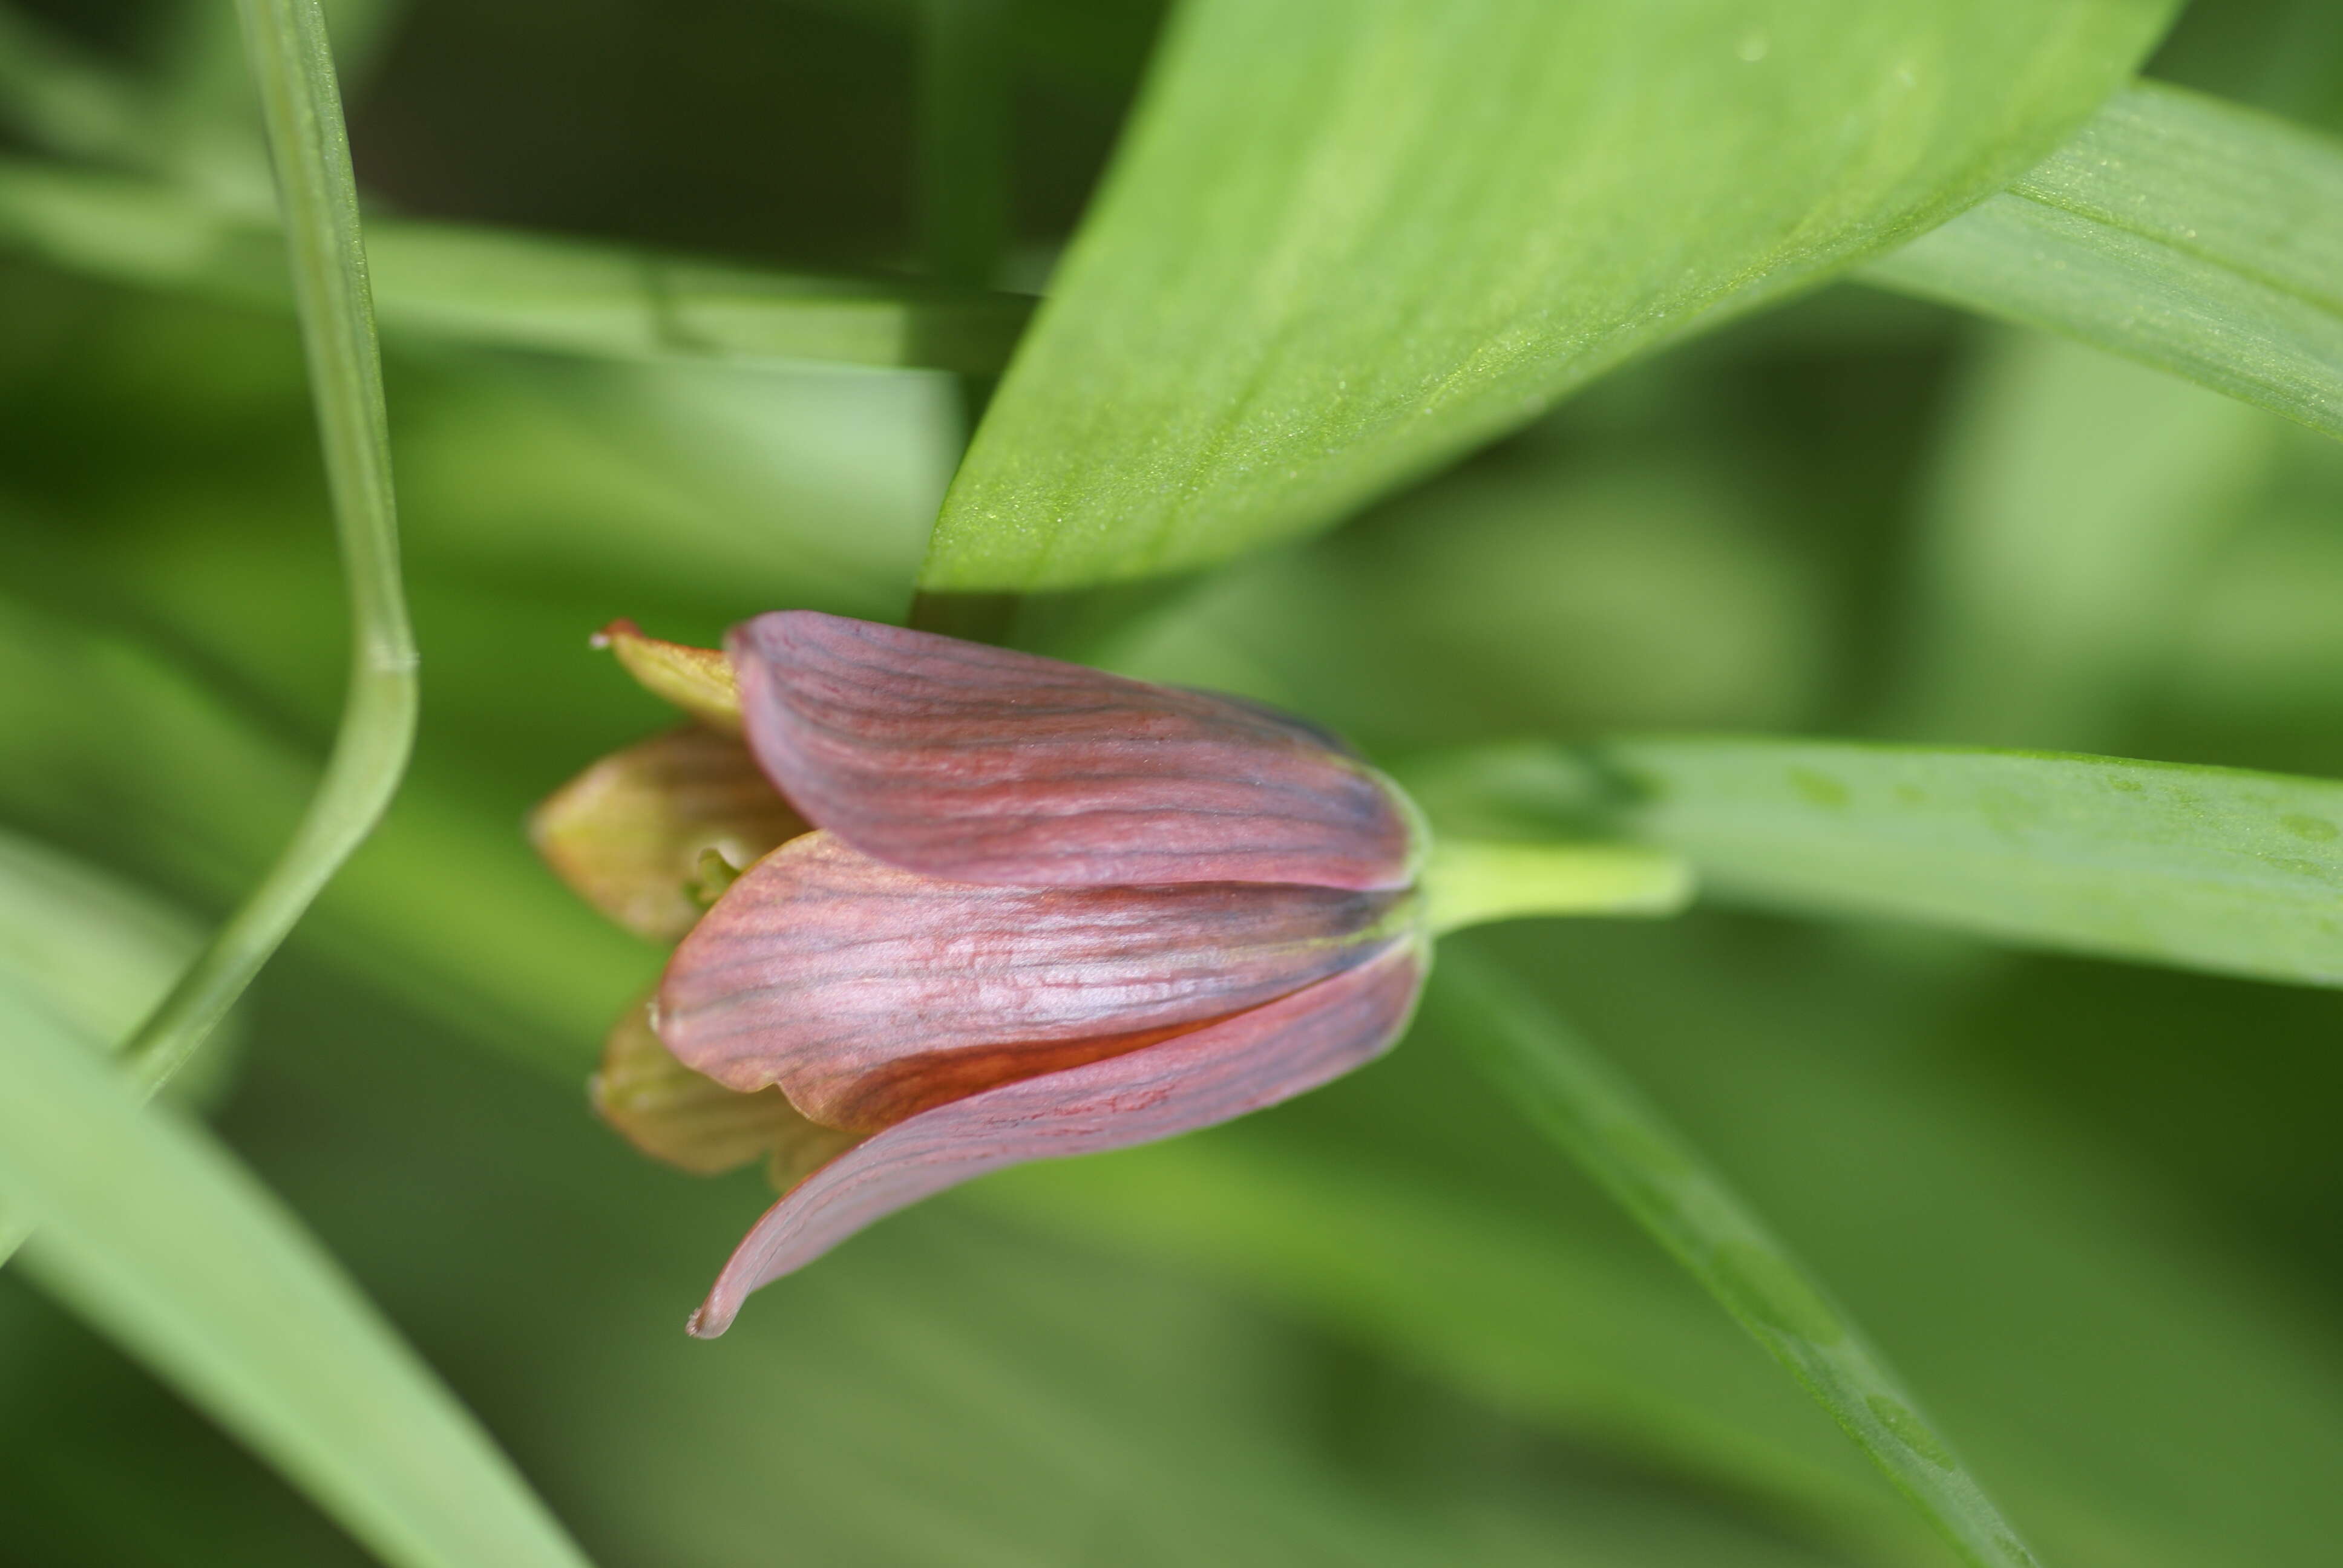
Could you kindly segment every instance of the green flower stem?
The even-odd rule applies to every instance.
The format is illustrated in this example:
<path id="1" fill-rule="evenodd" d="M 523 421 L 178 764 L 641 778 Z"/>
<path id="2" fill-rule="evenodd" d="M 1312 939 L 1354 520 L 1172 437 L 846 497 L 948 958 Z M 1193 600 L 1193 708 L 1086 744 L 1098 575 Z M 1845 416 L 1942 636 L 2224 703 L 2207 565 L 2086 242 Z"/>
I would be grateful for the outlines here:
<path id="1" fill-rule="evenodd" d="M 1923 1513 L 1970 1568 L 2038 1568 L 2037 1561 L 1855 1325 L 1738 1195 L 1629 1083 L 1558 1018 L 1496 967 L 1467 950 L 1445 953 L 1425 1004 L 1427 1017 L 1468 1044 L 1481 1070 L 1536 1129 L 1604 1188 L 1787 1370 Z"/>
<path id="2" fill-rule="evenodd" d="M 1692 870 L 1684 858 L 1665 850 L 1624 843 L 1534 843 L 1443 838 L 1437 840 L 1421 876 L 1431 929 L 1437 935 L 1477 924 L 1519 917 L 1567 915 L 1661 916 L 1679 912 L 1694 892 Z"/>
<path id="3" fill-rule="evenodd" d="M 288 255 L 352 611 L 353 647 L 348 692 L 340 729 L 317 791 L 287 849 L 131 1040 L 126 1051 L 133 1078 L 149 1092 L 169 1079 L 210 1034 L 339 867 L 372 830 L 395 793 L 411 749 L 417 719 L 417 658 L 400 585 L 386 411 L 354 178 L 325 23 L 317 0 L 238 0 L 238 12 L 260 97 L 277 182 Z"/>

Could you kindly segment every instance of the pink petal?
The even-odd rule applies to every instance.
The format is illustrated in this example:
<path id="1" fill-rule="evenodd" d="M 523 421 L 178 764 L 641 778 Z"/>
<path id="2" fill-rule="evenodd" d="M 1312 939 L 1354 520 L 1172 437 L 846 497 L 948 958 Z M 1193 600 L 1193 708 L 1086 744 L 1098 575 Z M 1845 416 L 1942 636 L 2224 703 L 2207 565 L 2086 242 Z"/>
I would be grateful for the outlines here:
<path id="1" fill-rule="evenodd" d="M 777 1083 L 802 1112 L 828 1125 L 871 1132 L 948 1100 L 1148 1045 L 1166 1033 L 1257 1007 L 1372 959 L 1413 918 L 1414 895 L 1282 884 L 1226 883 L 1142 888 L 1008 888 L 939 880 L 880 861 L 824 831 L 794 840 L 758 863 L 726 892 L 679 948 L 659 990 L 659 1033 L 681 1061 L 739 1091 Z"/>
<path id="2" fill-rule="evenodd" d="M 727 643 L 740 685 L 746 730 L 759 762 L 809 819 L 879 859 L 936 877 L 991 884 L 1077 886 L 1242 881 L 1292 882 L 1358 890 L 1401 888 L 1411 879 L 1413 834 L 1393 786 L 1373 769 L 1325 743 L 1307 726 L 1245 702 L 1125 679 L 1076 665 L 943 637 L 803 610 L 769 613 L 734 628 Z"/>
<path id="3" fill-rule="evenodd" d="M 735 1251 L 689 1328 L 697 1337 L 712 1338 L 728 1329 L 749 1292 L 802 1266 L 884 1215 L 983 1172 L 1021 1161 L 1095 1152 L 1146 1142 L 1227 1121 L 1312 1089 L 1382 1053 L 1403 1030 L 1424 973 L 1424 955 L 1413 942 L 1402 942 L 1372 962 L 1261 1008 L 1123 1056 L 1004 1086 L 930 1111 L 870 1137 L 806 1178 L 767 1211 Z"/>

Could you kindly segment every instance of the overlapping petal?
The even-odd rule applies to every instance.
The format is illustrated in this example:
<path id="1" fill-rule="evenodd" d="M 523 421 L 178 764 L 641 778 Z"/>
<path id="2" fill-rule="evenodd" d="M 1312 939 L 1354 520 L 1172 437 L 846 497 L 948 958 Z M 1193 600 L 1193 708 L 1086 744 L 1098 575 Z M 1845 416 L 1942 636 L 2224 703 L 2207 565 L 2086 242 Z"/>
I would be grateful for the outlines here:
<path id="1" fill-rule="evenodd" d="M 777 1088 L 740 1094 L 682 1066 L 663 1045 L 651 1027 L 648 999 L 624 1014 L 607 1040 L 600 1067 L 589 1082 L 590 1100 L 603 1119 L 644 1152 L 696 1174 L 718 1174 L 761 1159 L 766 1161 L 776 1188 L 784 1190 L 854 1143 L 857 1135 L 817 1124 L 799 1113 Z"/>
<path id="2" fill-rule="evenodd" d="M 1403 888 L 1409 881 L 1417 846 L 1396 791 L 1367 765 L 1327 745 L 1308 727 L 1244 702 L 1142 683 L 1037 656 L 810 611 L 780 611 L 737 626 L 728 639 L 749 742 L 765 770 L 811 820 L 880 859 L 933 877 L 988 884 L 1067 887 L 1243 881 L 1300 883 L 1358 890 Z"/>
<path id="3" fill-rule="evenodd" d="M 1167 1032 L 1245 1011 L 1368 961 L 1396 940 L 1414 895 L 1295 885 L 1223 884 L 1088 888 L 1011 888 L 940 880 L 889 865 L 822 831 L 792 841 L 752 868 L 684 940 L 659 990 L 659 1032 L 681 1061 L 737 1091 L 779 1084 L 801 1111 L 828 1125 L 873 1131 L 951 1099 L 1148 1046 Z"/>
<path id="4" fill-rule="evenodd" d="M 1131 1146 L 1221 1122 L 1302 1093 L 1370 1060 L 1388 1047 L 1404 1028 L 1423 978 L 1424 957 L 1417 943 L 1405 940 L 1356 968 L 1252 1010 L 1114 1058 L 1009 1084 L 938 1107 L 864 1139 L 799 1182 L 765 1214 L 736 1250 L 689 1327 L 696 1336 L 713 1337 L 728 1329 L 749 1292 L 800 1267 L 876 1220 L 943 1189 L 1003 1165 Z"/>
<path id="5" fill-rule="evenodd" d="M 578 893 L 616 921 L 653 940 L 672 940 L 691 928 L 718 888 L 708 886 L 711 869 L 724 880 L 784 840 L 807 831 L 809 826 L 771 786 L 738 737 L 692 726 L 663 733 L 600 759 L 538 807 L 529 820 L 530 837 L 549 866 Z M 702 859 L 712 851 L 722 866 L 711 868 Z"/>

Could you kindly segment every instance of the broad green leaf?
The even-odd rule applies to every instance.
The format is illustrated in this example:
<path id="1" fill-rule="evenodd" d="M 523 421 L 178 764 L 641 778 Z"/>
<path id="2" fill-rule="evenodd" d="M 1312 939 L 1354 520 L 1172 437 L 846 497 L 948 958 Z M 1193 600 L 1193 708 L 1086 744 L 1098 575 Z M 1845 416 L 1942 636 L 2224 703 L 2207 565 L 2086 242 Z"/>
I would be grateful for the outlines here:
<path id="1" fill-rule="evenodd" d="M 1690 858 L 1707 889 L 1744 903 L 1835 914 L 1888 916 L 2068 950 L 2305 983 L 2343 985 L 2343 782 L 2227 769 L 2080 756 L 1759 739 L 1652 738 L 1603 745 L 1595 760 L 1627 786 L 1641 830 Z"/>
<path id="2" fill-rule="evenodd" d="M 1197 0 L 1176 15 L 1124 146 L 976 439 L 939 523 L 921 587 L 944 593 L 1068 589 L 1202 567 L 1325 525 L 1374 494 L 1523 420 L 1592 376 L 1657 344 L 1785 292 L 1939 222 L 2036 160 L 2122 82 L 2171 10 L 2158 0 L 1716 0 L 1664 5 L 1557 5 L 1545 0 Z"/>
<path id="3" fill-rule="evenodd" d="M 990 371 L 1004 362 L 1032 307 L 1021 296 L 772 272 L 581 240 L 420 220 L 375 219 L 366 225 L 376 308 L 386 329 L 499 347 L 622 359 L 679 357 L 746 362 L 799 361 Z M 245 306 L 289 306 L 277 233 L 266 224 L 164 184 L 0 157 L 0 242 L 64 268 L 125 283 Z"/>
<path id="4" fill-rule="evenodd" d="M 1479 1063 L 1518 1110 L 1620 1202 L 1815 1399 L 1926 1516 L 1966 1561 L 1983 1568 L 2030 1568 L 2037 1562 L 1865 1337 L 1742 1200 L 1644 1100 L 1534 996 L 1507 983 L 1495 967 L 1452 951 L 1427 1000 L 1434 1014 L 1462 1015 L 1461 1032 L 1475 1046 Z"/>
<path id="5" fill-rule="evenodd" d="M 2042 334 L 2000 330 L 1965 381 L 1926 498 L 1911 597 L 1908 667 L 1888 719 L 1906 738 L 1998 746 L 2104 751 L 2126 746 L 2145 699 L 2179 647 L 2188 606 L 2220 544 L 2267 485 L 2286 427 L 2262 411 L 2142 366 Z"/>
<path id="6" fill-rule="evenodd" d="M 2180 375 L 2338 437 L 2343 435 L 2343 143 L 2280 119 L 2167 85 L 2144 82 L 2116 98 L 2068 142 L 2001 193 L 1863 271 L 1865 280 L 2068 336 Z"/>
<path id="7" fill-rule="evenodd" d="M 489 1440 L 292 1218 L 223 1151 L 193 1127 L 139 1106 L 133 1091 L 56 1018 L 0 977 L 0 1055 L 10 1086 L 0 1101 L 0 1195 L 40 1226 L 25 1260 L 38 1278 L 278 1465 L 387 1561 L 410 1568 L 576 1568 L 583 1560 Z"/>

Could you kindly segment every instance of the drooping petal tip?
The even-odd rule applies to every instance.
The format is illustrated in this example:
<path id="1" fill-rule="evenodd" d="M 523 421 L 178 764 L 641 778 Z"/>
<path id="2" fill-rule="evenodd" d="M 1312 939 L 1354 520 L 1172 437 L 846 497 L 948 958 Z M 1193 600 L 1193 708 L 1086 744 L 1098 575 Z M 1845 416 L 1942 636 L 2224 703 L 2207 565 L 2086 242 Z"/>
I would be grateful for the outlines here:
<path id="1" fill-rule="evenodd" d="M 1423 944 L 1413 936 L 1395 940 L 1373 960 L 1261 1007 L 1122 1055 L 989 1090 L 922 1112 L 860 1141 L 806 1177 L 769 1210 L 736 1249 L 687 1329 L 695 1338 L 716 1338 L 729 1327 L 750 1292 L 802 1266 L 880 1218 L 941 1190 L 1006 1165 L 1132 1146 L 1225 1121 L 1317 1087 L 1383 1053 L 1404 1030 L 1426 971 Z"/>
<path id="2" fill-rule="evenodd" d="M 1388 780 L 1308 726 L 1248 702 L 1141 682 L 1042 657 L 810 611 L 776 611 L 735 627 L 727 639 L 749 744 L 766 771 L 808 818 L 866 853 L 902 869 L 961 882 L 1057 887 L 1252 881 L 1372 890 L 1407 886 L 1420 850 L 1413 818 Z"/>

